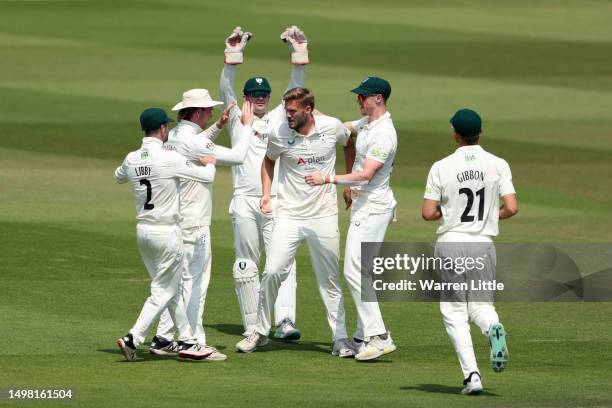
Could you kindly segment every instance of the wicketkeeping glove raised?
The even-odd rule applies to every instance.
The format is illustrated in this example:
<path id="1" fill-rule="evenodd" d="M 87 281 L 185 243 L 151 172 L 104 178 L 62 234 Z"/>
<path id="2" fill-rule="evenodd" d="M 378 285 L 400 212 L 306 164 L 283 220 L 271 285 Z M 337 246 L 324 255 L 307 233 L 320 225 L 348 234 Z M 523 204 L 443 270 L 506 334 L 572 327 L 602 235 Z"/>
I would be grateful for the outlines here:
<path id="1" fill-rule="evenodd" d="M 304 65 L 309 63 L 307 44 L 308 45 L 307 39 L 303 31 L 294 25 L 289 27 L 280 35 L 280 39 L 288 44 L 291 54 L 291 63 L 294 64 Z"/>
<path id="2" fill-rule="evenodd" d="M 234 65 L 243 63 L 243 51 L 246 46 L 246 44 L 250 39 L 252 37 L 252 33 L 248 32 L 243 32 L 240 27 L 236 27 L 229 36 L 225 39 L 225 63 Z"/>

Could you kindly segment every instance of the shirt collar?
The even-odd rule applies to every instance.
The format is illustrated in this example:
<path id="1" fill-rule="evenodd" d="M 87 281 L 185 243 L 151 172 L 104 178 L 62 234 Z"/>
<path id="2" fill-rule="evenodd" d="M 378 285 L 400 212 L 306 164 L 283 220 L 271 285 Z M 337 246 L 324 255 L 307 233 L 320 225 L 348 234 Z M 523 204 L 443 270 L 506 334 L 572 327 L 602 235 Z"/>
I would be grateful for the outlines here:
<path id="1" fill-rule="evenodd" d="M 182 119 L 177 126 L 187 126 L 192 128 L 195 132 L 196 133 L 201 133 L 203 130 L 200 126 L 193 122 L 183 119 Z"/>
<path id="2" fill-rule="evenodd" d="M 391 116 L 390 112 L 386 111 L 381 117 L 377 119 L 372 122 L 369 122 L 365 124 L 364 128 L 369 129 L 370 129 L 376 126 L 386 119 L 390 119 L 392 117 Z"/>
<path id="3" fill-rule="evenodd" d="M 473 151 L 481 151 L 484 149 L 479 145 L 465 145 L 467 146 L 462 146 L 456 149 L 455 153 L 461 153 Z"/>
<path id="4" fill-rule="evenodd" d="M 143 141 L 143 146 L 152 147 L 160 147 L 160 149 L 163 145 L 163 143 L 160 139 L 152 137 L 145 137 L 141 140 Z"/>
<path id="5" fill-rule="evenodd" d="M 320 128 L 320 127 L 317 121 L 317 116 L 319 115 L 313 115 L 314 122 L 314 126 L 312 132 L 307 135 L 300 134 L 300 133 L 292 129 L 293 135 L 297 137 L 306 138 L 310 137 L 317 134 L 321 133 Z"/>

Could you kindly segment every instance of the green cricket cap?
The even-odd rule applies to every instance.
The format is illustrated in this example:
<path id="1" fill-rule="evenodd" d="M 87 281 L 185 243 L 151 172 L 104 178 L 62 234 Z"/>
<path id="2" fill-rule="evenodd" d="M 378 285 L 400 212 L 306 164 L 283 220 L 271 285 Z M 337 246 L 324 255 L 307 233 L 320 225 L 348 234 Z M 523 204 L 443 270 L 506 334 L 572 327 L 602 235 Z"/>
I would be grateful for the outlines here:
<path id="1" fill-rule="evenodd" d="M 243 91 L 244 95 L 245 94 L 253 92 L 264 92 L 271 93 L 271 88 L 269 83 L 267 79 L 263 77 L 255 77 L 248 79 L 245 83 Z"/>
<path id="2" fill-rule="evenodd" d="M 388 81 L 380 77 L 370 76 L 363 80 L 359 86 L 350 91 L 359 95 L 363 95 L 382 94 L 386 98 L 390 97 L 391 91 L 391 87 Z"/>
<path id="3" fill-rule="evenodd" d="M 148 108 L 141 113 L 140 117 L 140 121 L 141 127 L 143 131 L 148 132 L 154 131 L 160 128 L 162 124 L 166 124 L 174 121 L 170 118 L 169 118 L 164 110 L 160 108 Z"/>
<path id="4" fill-rule="evenodd" d="M 482 120 L 478 113 L 470 109 L 465 108 L 457 111 L 450 120 L 451 125 L 458 134 L 464 137 L 468 137 L 475 136 L 481 133 L 482 127 Z"/>

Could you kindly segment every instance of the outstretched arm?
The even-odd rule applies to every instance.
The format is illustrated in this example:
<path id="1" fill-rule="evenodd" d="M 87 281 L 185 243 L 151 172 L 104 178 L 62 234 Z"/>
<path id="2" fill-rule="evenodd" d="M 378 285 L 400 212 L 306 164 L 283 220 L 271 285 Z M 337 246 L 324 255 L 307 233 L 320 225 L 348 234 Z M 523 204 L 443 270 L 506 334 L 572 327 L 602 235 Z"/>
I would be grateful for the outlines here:
<path id="1" fill-rule="evenodd" d="M 215 123 L 199 134 L 199 135 L 207 138 L 212 141 L 214 141 L 220 133 L 221 131 L 228 121 L 230 117 L 230 112 L 235 106 L 235 102 L 230 102 L 223 111 L 219 118 Z"/>
<path id="2" fill-rule="evenodd" d="M 218 162 L 217 164 L 229 166 L 242 164 L 245 160 L 250 142 L 250 138 L 252 134 L 252 130 L 251 126 L 253 122 L 252 104 L 246 100 L 243 105 L 242 116 L 242 124 L 235 127 L 230 131 L 238 133 L 237 137 L 238 141 L 231 149 L 218 145 L 204 139 L 199 139 L 192 153 L 198 155 L 210 155 L 215 157 Z"/>
<path id="3" fill-rule="evenodd" d="M 234 79 L 235 79 L 236 65 L 224 64 L 221 74 L 219 85 L 220 95 L 221 100 L 227 105 L 232 102 L 236 102 L 236 97 L 233 89 Z"/>
<path id="4" fill-rule="evenodd" d="M 305 180 L 310 186 L 315 186 L 329 183 L 350 186 L 364 185 L 369 183 L 379 169 L 383 167 L 384 164 L 378 161 L 370 159 L 365 159 L 363 170 L 342 175 L 335 175 L 316 173 L 311 173 L 305 176 Z"/>
<path id="5" fill-rule="evenodd" d="M 205 183 L 212 183 L 216 173 L 216 169 L 214 164 L 215 160 L 204 156 L 200 157 L 199 160 L 202 166 L 192 164 L 192 162 L 175 152 L 173 159 L 174 174 L 178 177 Z"/>

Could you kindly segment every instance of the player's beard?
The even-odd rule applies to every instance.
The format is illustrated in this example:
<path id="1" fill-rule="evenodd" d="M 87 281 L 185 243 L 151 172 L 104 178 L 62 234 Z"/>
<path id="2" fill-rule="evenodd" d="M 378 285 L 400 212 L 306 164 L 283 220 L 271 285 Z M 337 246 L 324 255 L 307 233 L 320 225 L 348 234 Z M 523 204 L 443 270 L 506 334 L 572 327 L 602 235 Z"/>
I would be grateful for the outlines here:
<path id="1" fill-rule="evenodd" d="M 306 114 L 302 114 L 304 115 L 298 117 L 298 116 L 294 115 L 292 119 L 288 119 L 288 124 L 290 128 L 299 132 L 299 128 L 300 129 L 307 123 L 309 116 Z"/>

